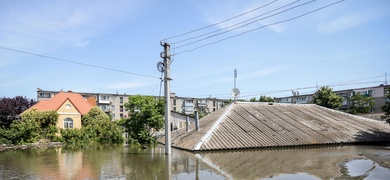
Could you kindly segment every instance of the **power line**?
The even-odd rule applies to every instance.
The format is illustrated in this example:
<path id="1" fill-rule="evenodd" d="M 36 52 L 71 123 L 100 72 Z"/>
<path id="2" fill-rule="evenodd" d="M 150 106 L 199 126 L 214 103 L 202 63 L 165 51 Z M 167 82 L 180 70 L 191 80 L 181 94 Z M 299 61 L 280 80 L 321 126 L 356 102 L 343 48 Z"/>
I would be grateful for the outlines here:
<path id="1" fill-rule="evenodd" d="M 306 87 L 290 88 L 289 89 L 277 90 L 263 91 L 253 92 L 241 93 L 240 97 L 250 97 L 262 95 L 276 94 L 277 93 L 289 92 L 292 90 L 297 90 L 314 89 L 318 87 L 316 86 L 310 86 Z M 322 86 L 336 87 L 337 86 L 345 86 L 362 84 L 366 84 L 379 83 L 383 81 L 371 81 L 369 82 L 359 82 L 349 83 L 339 82 L 338 84 L 334 83 L 332 84 L 334 85 L 329 84 L 323 85 Z M 230 94 L 226 93 L 224 94 L 213 94 L 214 96 L 219 95 L 224 96 L 225 94 L 227 98 L 230 98 Z M 207 95 L 196 95 L 196 97 L 205 96 L 209 96 Z M 350 81 L 354 81 L 356 80 L 352 80 Z M 365 79 L 367 79 L 366 77 Z M 346 80 L 345 82 L 347 82 Z"/>
<path id="2" fill-rule="evenodd" d="M 324 9 L 342 2 L 346 0 L 341 0 L 321 7 L 311 11 L 309 11 L 300 15 L 287 19 L 273 23 L 268 24 L 263 26 L 246 31 L 241 33 L 224 38 L 216 41 L 212 42 L 199 46 L 196 47 L 192 49 L 183 51 L 172 55 L 173 56 L 185 53 L 191 52 L 204 47 L 218 43 L 229 39 L 243 35 L 247 33 L 255 31 L 266 27 L 279 24 L 288 22 L 302 17 L 307 15 L 318 11 Z"/>
<path id="3" fill-rule="evenodd" d="M 82 63 L 74 61 L 58 58 L 48 56 L 34 53 L 29 52 L 25 51 L 18 50 L 4 47 L 0 47 L 0 49 L 2 49 L 15 52 L 31 55 L 48 59 L 70 63 L 80 65 L 97 68 L 107 70 L 112 71 L 129 74 L 139 76 L 151 78 L 158 79 L 160 78 L 158 77 L 147 75 L 136 73 L 126 71 L 110 68 L 100 66 L 84 63 Z"/>
<path id="4" fill-rule="evenodd" d="M 228 30 L 218 34 L 212 35 L 203 39 L 196 41 L 196 42 L 200 41 L 213 37 L 244 27 L 254 23 L 277 15 L 288 11 L 301 6 L 314 2 L 315 0 L 310 1 L 293 7 L 277 13 L 267 16 L 263 18 L 257 19 L 256 18 L 263 16 L 267 14 L 271 13 L 289 6 L 295 3 L 300 1 L 301 0 L 297 0 L 281 7 L 275 9 L 259 15 L 232 25 L 216 30 L 211 32 L 196 36 L 192 37 L 182 40 L 173 43 L 171 44 L 175 44 L 187 41 L 192 39 L 196 39 L 202 37 L 206 35 L 212 34 L 226 29 L 230 29 Z M 252 22 L 250 22 L 241 26 L 231 29 L 228 28 L 234 27 L 241 24 L 250 21 Z M 178 46 L 177 48 L 183 47 L 188 45 L 191 44 L 195 43 L 194 41 L 193 43 L 189 43 L 184 45 Z M 257 20 L 252 21 L 254 19 L 256 19 Z"/>
<path id="5" fill-rule="evenodd" d="M 228 21 L 239 17 L 247 14 L 260 9 L 272 4 L 278 1 L 279 0 L 275 0 L 269 3 L 253 9 L 238 15 L 232 17 L 222 21 L 200 28 L 183 33 L 178 35 L 166 38 L 161 41 L 166 41 L 166 40 L 175 38 L 179 37 L 195 32 L 208 28 L 214 26 L 221 24 Z"/>

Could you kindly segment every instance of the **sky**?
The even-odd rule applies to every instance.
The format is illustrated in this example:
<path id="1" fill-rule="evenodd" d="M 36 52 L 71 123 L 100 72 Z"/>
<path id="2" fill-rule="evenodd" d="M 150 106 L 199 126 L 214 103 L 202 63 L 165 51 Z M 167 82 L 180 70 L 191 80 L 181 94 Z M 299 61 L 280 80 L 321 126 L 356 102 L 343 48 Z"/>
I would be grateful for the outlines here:
<path id="1" fill-rule="evenodd" d="M 240 90 L 240 99 L 258 98 L 262 95 L 277 97 L 290 96 L 292 90 L 305 94 L 314 93 L 318 87 L 329 86 L 336 90 L 376 86 L 385 83 L 386 77 L 390 80 L 390 0 L 319 0 L 315 1 L 307 0 L 208 0 L 188 1 L 102 0 L 39 0 L 35 1 L 23 0 L 14 1 L 0 0 L 0 97 L 24 96 L 35 100 L 37 88 L 54 91 L 63 91 L 152 95 L 164 95 L 164 89 L 161 85 L 161 74 L 157 69 L 157 63 L 161 61 L 160 53 L 163 49 L 159 42 L 168 42 L 171 47 L 171 91 L 180 97 L 213 98 L 229 99 L 231 91 L 234 87 L 234 70 L 237 69 L 236 87 Z"/>

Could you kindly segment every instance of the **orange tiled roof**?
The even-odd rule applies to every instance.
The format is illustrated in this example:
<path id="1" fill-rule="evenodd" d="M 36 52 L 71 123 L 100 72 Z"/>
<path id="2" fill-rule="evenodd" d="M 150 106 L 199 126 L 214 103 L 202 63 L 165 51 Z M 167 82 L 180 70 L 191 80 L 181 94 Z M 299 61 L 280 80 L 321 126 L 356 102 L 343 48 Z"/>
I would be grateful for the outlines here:
<path id="1" fill-rule="evenodd" d="M 28 109 L 36 109 L 39 111 L 47 111 L 52 110 L 56 111 L 64 104 L 66 100 L 69 100 L 78 111 L 83 115 L 89 112 L 89 111 L 92 107 L 92 105 L 79 94 L 78 93 L 68 92 L 59 92 L 59 93 L 49 100 L 42 100 L 30 108 Z"/>

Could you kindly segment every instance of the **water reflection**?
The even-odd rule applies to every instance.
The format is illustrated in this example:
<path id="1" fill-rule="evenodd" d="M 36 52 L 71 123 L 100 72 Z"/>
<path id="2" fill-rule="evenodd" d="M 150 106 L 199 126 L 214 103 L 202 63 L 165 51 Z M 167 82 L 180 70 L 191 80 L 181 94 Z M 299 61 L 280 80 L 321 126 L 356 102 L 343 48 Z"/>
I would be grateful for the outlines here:
<path id="1" fill-rule="evenodd" d="M 119 146 L 117 147 L 102 147 L 83 150 L 73 150 L 61 148 L 43 149 L 31 149 L 0 152 L 0 179 L 181 179 L 299 179 L 385 179 L 390 176 L 390 147 L 353 146 L 301 149 L 234 151 L 212 152 L 194 154 L 190 152 L 172 149 L 172 155 L 168 156 L 164 154 L 164 146 L 159 146 L 152 148 L 143 149 Z"/>
<path id="2" fill-rule="evenodd" d="M 390 152 L 389 148 L 379 148 L 364 146 L 347 146 L 345 147 L 335 147 L 321 148 L 299 149 L 271 150 L 241 151 L 207 153 L 202 153 L 197 155 L 202 161 L 212 167 L 218 172 L 229 179 L 261 179 L 265 178 L 284 179 L 346 179 L 347 177 L 366 178 L 370 175 L 390 177 L 389 165 L 387 168 L 383 167 L 378 163 L 373 163 L 376 160 L 384 165 L 390 161 L 389 156 L 383 156 Z M 351 161 L 351 166 L 348 160 L 361 159 L 367 159 L 371 157 L 375 157 L 378 159 L 368 160 L 371 164 L 368 168 L 356 169 L 361 166 L 360 161 Z M 362 176 L 355 176 L 349 172 L 358 172 Z M 367 171 L 373 168 L 382 170 L 375 171 Z M 347 163 L 344 165 L 339 165 L 343 163 Z"/>

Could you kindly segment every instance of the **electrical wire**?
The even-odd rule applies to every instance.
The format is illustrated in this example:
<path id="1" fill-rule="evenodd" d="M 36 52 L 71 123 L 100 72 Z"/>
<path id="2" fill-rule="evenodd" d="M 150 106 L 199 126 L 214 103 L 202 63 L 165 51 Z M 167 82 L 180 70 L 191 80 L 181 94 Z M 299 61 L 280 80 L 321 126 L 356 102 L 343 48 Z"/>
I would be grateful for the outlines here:
<path id="1" fill-rule="evenodd" d="M 214 26 L 221 24 L 228 21 L 242 16 L 252 12 L 258 10 L 274 3 L 278 1 L 279 0 L 275 0 L 269 3 L 258 7 L 240 14 L 227 19 L 204 27 L 189 31 L 178 35 L 166 38 L 161 41 L 167 41 L 167 40 L 179 37 L 195 32 L 208 28 Z"/>
<path id="2" fill-rule="evenodd" d="M 341 0 L 336 2 L 335 2 L 307 12 L 291 18 L 276 22 L 265 25 L 260 27 L 245 31 L 241 33 L 235 35 L 229 36 L 225 38 L 212 42 L 199 46 L 196 47 L 192 49 L 187 50 L 174 54 L 170 55 L 172 56 L 176 56 L 185 53 L 191 52 L 204 47 L 211 45 L 216 44 L 223 41 L 236 37 L 243 35 L 247 33 L 255 31 L 266 27 L 275 25 L 288 22 L 302 17 L 307 15 L 321 10 L 345 1 L 346 0 Z M 178 48 L 177 46 L 176 48 Z"/>
<path id="3" fill-rule="evenodd" d="M 206 35 L 212 34 L 217 32 L 222 31 L 226 29 L 229 29 L 228 31 L 225 31 L 221 33 L 209 36 L 209 37 L 202 39 L 203 40 L 229 32 L 237 29 L 242 28 L 249 25 L 254 23 L 277 15 L 291 10 L 298 7 L 314 2 L 315 0 L 310 1 L 293 7 L 277 13 L 271 15 L 263 18 L 257 19 L 255 18 L 261 17 L 268 14 L 284 8 L 289 6 L 295 3 L 300 1 L 301 0 L 297 0 L 281 7 L 275 9 L 259 15 L 232 25 L 216 30 L 211 32 L 196 36 L 192 37 L 186 39 L 171 43 L 172 44 L 176 44 L 187 41 L 192 39 L 196 39 L 202 37 Z M 246 23 L 246 22 L 250 22 L 244 25 L 231 29 L 228 28 L 231 28 L 241 24 Z M 187 44 L 176 47 L 177 48 L 179 48 L 193 43 L 189 43 Z M 254 19 L 256 20 L 252 21 L 250 21 Z"/>
<path id="4" fill-rule="evenodd" d="M 316 86 L 307 86 L 309 87 L 304 87 L 292 88 L 281 90 L 260 91 L 256 92 L 251 92 L 243 93 L 239 96 L 242 97 L 250 97 L 262 95 L 267 95 L 281 93 L 285 92 L 289 92 L 292 90 L 298 90 L 315 89 L 318 87 Z M 359 82 L 349 83 L 339 82 L 338 84 L 334 83 L 331 86 L 330 84 L 322 85 L 320 86 L 327 86 L 332 87 L 343 86 L 356 85 L 361 84 L 365 84 L 380 83 L 384 81 L 371 81 L 369 82 Z M 224 93 L 226 94 L 213 94 L 214 96 L 219 95 L 221 95 L 220 98 L 230 98 L 230 94 Z M 209 96 L 207 95 L 197 95 L 195 96 L 190 96 L 192 97 Z M 350 81 L 354 81 L 356 80 L 352 80 Z M 349 81 L 344 81 L 347 82 Z"/>
<path id="5" fill-rule="evenodd" d="M 18 50 L 4 47 L 0 47 L 0 49 L 16 52 L 26 54 L 44 58 L 59 61 L 75 64 L 80 65 L 96 68 L 101 69 L 112 71 L 129 74 L 137 76 L 147 77 L 148 78 L 159 79 L 159 77 L 152 76 L 148 75 L 141 74 L 127 71 L 120 70 L 112 68 L 109 68 L 91 64 L 83 63 L 78 62 L 64 59 L 52 57 L 44 55 L 33 53 L 25 51 Z"/>

